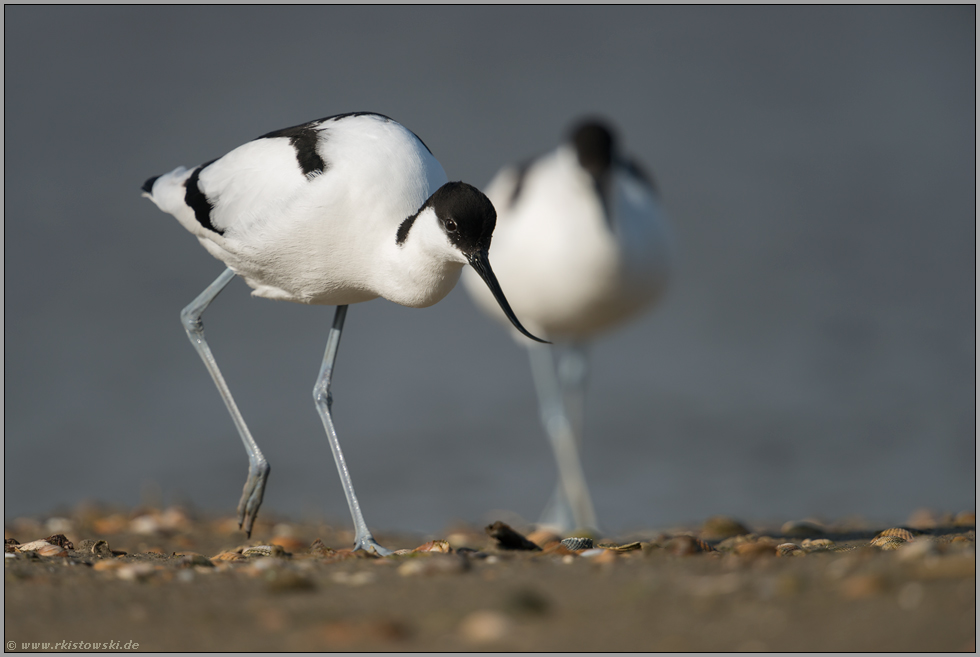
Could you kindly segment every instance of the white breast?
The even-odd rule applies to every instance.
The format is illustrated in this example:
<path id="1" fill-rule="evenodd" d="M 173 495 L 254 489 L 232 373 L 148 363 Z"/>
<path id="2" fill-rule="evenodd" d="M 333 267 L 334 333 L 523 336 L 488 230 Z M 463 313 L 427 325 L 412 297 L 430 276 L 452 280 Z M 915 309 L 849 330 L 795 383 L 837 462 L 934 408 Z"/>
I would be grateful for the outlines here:
<path id="1" fill-rule="evenodd" d="M 518 177 L 515 168 L 502 170 L 485 190 L 498 212 L 498 221 L 489 255 L 499 281 L 514 310 L 532 332 L 539 331 L 554 340 L 585 339 L 640 312 L 656 300 L 667 283 L 670 248 L 662 210 L 650 187 L 614 166 L 609 208 L 612 215 L 611 229 L 590 176 L 578 166 L 574 150 L 564 146 L 536 161 L 524 176 L 516 202 L 510 204 Z M 463 276 L 469 292 L 485 310 L 505 321 L 495 304 L 470 271 Z"/>

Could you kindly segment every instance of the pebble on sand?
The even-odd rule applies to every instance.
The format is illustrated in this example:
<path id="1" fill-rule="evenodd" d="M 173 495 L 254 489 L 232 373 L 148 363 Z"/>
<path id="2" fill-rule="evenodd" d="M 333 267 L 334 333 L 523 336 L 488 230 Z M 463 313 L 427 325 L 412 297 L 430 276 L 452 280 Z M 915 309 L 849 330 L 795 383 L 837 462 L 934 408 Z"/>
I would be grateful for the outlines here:
<path id="1" fill-rule="evenodd" d="M 725 516 L 712 516 L 705 521 L 702 526 L 700 537 L 705 540 L 722 540 L 730 537 L 749 534 L 750 532 L 744 524 L 732 518 Z"/>
<path id="2" fill-rule="evenodd" d="M 481 644 L 495 642 L 504 639 L 514 631 L 515 623 L 502 613 L 491 610 L 479 610 L 471 613 L 462 620 L 459 627 L 459 632 L 463 639 L 470 643 Z"/>
<path id="3" fill-rule="evenodd" d="M 501 521 L 497 521 L 485 528 L 486 533 L 495 541 L 498 548 L 506 550 L 522 550 L 541 551 L 540 547 Z"/>

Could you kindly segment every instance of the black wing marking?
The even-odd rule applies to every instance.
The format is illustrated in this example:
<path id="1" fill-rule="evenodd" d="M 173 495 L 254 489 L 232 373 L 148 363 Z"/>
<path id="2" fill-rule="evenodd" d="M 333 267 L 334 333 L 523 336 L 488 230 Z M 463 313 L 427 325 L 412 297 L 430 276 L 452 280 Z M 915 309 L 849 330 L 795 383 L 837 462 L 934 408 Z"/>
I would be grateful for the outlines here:
<path id="1" fill-rule="evenodd" d="M 304 175 L 311 179 L 327 170 L 328 166 L 316 150 L 320 134 L 317 128 L 323 120 L 319 120 L 271 132 L 256 139 L 283 138 L 288 138 L 292 147 L 295 149 L 297 161 Z"/>
<path id="2" fill-rule="evenodd" d="M 359 111 L 340 114 L 322 118 L 299 125 L 271 132 L 261 136 L 256 139 L 283 137 L 289 138 L 291 143 L 297 150 L 297 157 L 304 174 L 308 176 L 318 170 L 326 172 L 326 166 L 322 159 L 316 151 L 316 146 L 318 135 L 318 128 L 327 121 L 337 121 L 349 118 L 363 116 L 375 116 L 389 122 L 396 122 L 386 115 L 374 112 Z M 432 151 L 418 135 L 409 130 L 428 152 L 432 156 Z"/>
<path id="3" fill-rule="evenodd" d="M 523 189 L 524 181 L 529 170 L 536 158 L 530 158 L 517 165 L 517 178 L 508 202 L 508 207 L 513 207 L 516 203 Z"/>
<path id="4" fill-rule="evenodd" d="M 219 229 L 214 226 L 211 220 L 211 212 L 213 205 L 199 186 L 199 177 L 202 170 L 217 160 L 213 160 L 196 168 L 184 184 L 186 190 L 184 199 L 186 204 L 194 211 L 196 219 L 204 228 L 223 235 L 224 231 Z M 153 184 L 148 180 L 148 184 Z"/>
<path id="5" fill-rule="evenodd" d="M 654 179 L 638 162 L 632 159 L 624 159 L 621 163 L 628 174 L 641 181 L 647 184 L 655 194 L 660 194 Z"/>

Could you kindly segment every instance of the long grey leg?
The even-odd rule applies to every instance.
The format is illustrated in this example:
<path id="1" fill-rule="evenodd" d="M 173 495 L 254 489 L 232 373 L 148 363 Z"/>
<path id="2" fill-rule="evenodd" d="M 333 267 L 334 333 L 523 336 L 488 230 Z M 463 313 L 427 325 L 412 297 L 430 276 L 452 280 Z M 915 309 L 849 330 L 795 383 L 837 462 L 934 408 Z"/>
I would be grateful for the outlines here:
<path id="1" fill-rule="evenodd" d="M 548 435 L 555 456 L 559 474 L 559 484 L 542 517 L 542 524 L 555 526 L 564 531 L 575 529 L 597 529 L 596 517 L 579 456 L 581 440 L 585 378 L 587 373 L 587 361 L 584 350 L 578 346 L 570 347 L 556 371 L 552 348 L 546 345 L 528 345 L 529 356 L 540 405 L 541 420 Z"/>
<path id="2" fill-rule="evenodd" d="M 249 472 L 237 510 L 239 525 L 250 536 L 263 496 L 270 469 L 269 465 L 250 433 L 220 371 L 205 339 L 202 318 L 203 313 L 214 299 L 235 276 L 234 272 L 229 267 L 192 302 L 181 313 L 181 319 L 188 336 L 210 373 L 242 439 L 249 458 Z"/>
<path id="3" fill-rule="evenodd" d="M 322 420 L 341 480 L 355 527 L 355 550 L 362 550 L 382 556 L 386 556 L 392 553 L 377 543 L 368 529 L 355 494 L 352 482 L 337 436 L 332 417 L 332 397 L 330 388 L 333 370 L 348 305 L 337 306 L 333 325 L 329 334 L 323 362 L 313 392 L 317 410 Z"/>

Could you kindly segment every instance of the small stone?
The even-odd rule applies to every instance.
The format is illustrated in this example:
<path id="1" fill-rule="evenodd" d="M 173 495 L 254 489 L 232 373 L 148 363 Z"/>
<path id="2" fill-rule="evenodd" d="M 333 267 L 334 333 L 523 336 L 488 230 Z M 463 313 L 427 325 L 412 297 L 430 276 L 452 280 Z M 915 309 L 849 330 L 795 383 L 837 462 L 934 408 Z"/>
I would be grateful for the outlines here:
<path id="1" fill-rule="evenodd" d="M 376 577 L 375 573 L 367 571 L 362 571 L 350 573 L 345 571 L 339 571 L 331 574 L 331 579 L 337 583 L 355 587 L 362 586 L 372 583 Z"/>
<path id="2" fill-rule="evenodd" d="M 755 559 L 754 558 L 776 556 L 776 544 L 761 540 L 753 543 L 744 543 L 736 546 L 735 553 L 742 557 Z"/>
<path id="3" fill-rule="evenodd" d="M 590 560 L 595 564 L 612 564 L 617 562 L 619 558 L 618 553 L 613 550 L 602 548 L 602 552 Z"/>
<path id="4" fill-rule="evenodd" d="M 506 610 L 513 614 L 518 615 L 541 616 L 546 615 L 551 608 L 551 604 L 545 596 L 531 589 L 521 589 L 508 596 L 505 605 Z"/>
<path id="5" fill-rule="evenodd" d="M 514 623 L 503 614 L 499 612 L 490 610 L 481 610 L 470 614 L 460 623 L 459 632 L 463 639 L 472 643 L 481 644 L 501 641 L 514 631 Z"/>
<path id="6" fill-rule="evenodd" d="M 669 539 L 663 547 L 669 553 L 676 556 L 686 556 L 711 551 L 713 550 L 708 544 L 692 536 L 686 535 L 679 535 Z"/>
<path id="7" fill-rule="evenodd" d="M 576 551 L 571 550 L 560 542 L 553 542 L 548 544 L 543 550 L 543 554 L 562 556 L 574 556 Z"/>
<path id="8" fill-rule="evenodd" d="M 845 598 L 852 599 L 860 599 L 874 596 L 881 593 L 885 588 L 885 583 L 881 576 L 867 574 L 869 575 L 853 575 L 843 580 L 840 585 L 840 592 Z"/>
<path id="9" fill-rule="evenodd" d="M 66 538 L 63 534 L 56 534 L 51 536 L 50 536 L 44 540 L 51 544 L 64 548 L 68 550 L 73 550 L 74 546 L 72 542 Z"/>
<path id="10" fill-rule="evenodd" d="M 45 529 L 52 534 L 62 534 L 73 530 L 73 526 L 70 519 L 62 517 L 51 517 L 45 523 Z M 69 547 L 66 549 L 74 549 Z M 48 541 L 53 543 L 55 541 Z"/>
<path id="11" fill-rule="evenodd" d="M 942 514 L 929 509 L 918 509 L 911 514 L 908 519 L 906 524 L 910 527 L 917 529 L 931 529 L 952 524 L 953 518 L 948 514 Z"/>
<path id="12" fill-rule="evenodd" d="M 780 531 L 782 535 L 792 537 L 814 537 L 823 535 L 825 531 L 823 527 L 817 523 L 812 521 L 803 520 L 801 521 L 790 521 L 782 525 Z"/>
<path id="13" fill-rule="evenodd" d="M 520 550 L 541 551 L 540 547 L 523 536 L 501 521 L 497 521 L 485 528 L 486 533 L 494 540 L 499 548 L 507 550 Z"/>
<path id="14" fill-rule="evenodd" d="M 963 511 L 956 515 L 953 520 L 953 524 L 958 527 L 975 527 L 975 511 Z"/>
<path id="15" fill-rule="evenodd" d="M 748 529 L 737 520 L 724 516 L 714 516 L 707 519 L 702 526 L 701 533 L 701 538 L 705 540 L 720 540 L 750 533 Z"/>
<path id="16" fill-rule="evenodd" d="M 315 583 L 308 577 L 299 573 L 284 569 L 279 569 L 270 572 L 267 581 L 266 586 L 269 591 L 276 593 L 281 593 L 307 591 L 312 591 L 316 589 Z"/>
<path id="17" fill-rule="evenodd" d="M 128 521 L 124 515 L 120 514 L 116 514 L 101 518 L 98 518 L 93 521 L 93 527 L 96 534 L 103 535 L 108 535 L 119 534 L 125 531 Z"/>
<path id="18" fill-rule="evenodd" d="M 303 541 L 291 536 L 276 536 L 269 541 L 269 545 L 275 545 L 281 547 L 286 553 L 300 553 L 306 551 L 306 543 Z"/>
<path id="19" fill-rule="evenodd" d="M 470 567 L 470 562 L 466 558 L 455 555 L 432 553 L 432 555 L 409 559 L 398 567 L 397 572 L 403 576 L 421 575 L 428 576 L 439 574 L 457 574 L 467 571 Z"/>
<path id="20" fill-rule="evenodd" d="M 328 557 L 336 555 L 337 553 L 334 549 L 327 547 L 320 538 L 317 538 L 311 545 L 309 549 L 309 554 L 319 557 Z"/>
<path id="21" fill-rule="evenodd" d="M 924 596 L 924 588 L 920 582 L 909 582 L 902 586 L 898 593 L 897 603 L 900 608 L 906 611 L 911 611 L 918 608 Z"/>
<path id="22" fill-rule="evenodd" d="M 527 539 L 534 543 L 543 549 L 551 544 L 562 541 L 561 536 L 547 529 L 538 529 L 527 534 Z"/>
<path id="23" fill-rule="evenodd" d="M 723 540 L 716 545 L 716 549 L 723 550 L 729 550 L 733 549 L 739 545 L 746 543 L 753 543 L 757 541 L 759 537 L 757 535 L 749 533 L 745 535 L 733 536 Z"/>
<path id="24" fill-rule="evenodd" d="M 157 566 L 151 563 L 130 563 L 122 565 L 115 570 L 118 577 L 123 580 L 132 581 L 145 580 L 152 576 L 157 570 Z"/>
<path id="25" fill-rule="evenodd" d="M 904 562 L 915 561 L 929 557 L 937 556 L 941 553 L 935 540 L 931 538 L 923 538 L 910 543 L 902 543 L 897 546 L 897 558 Z"/>
<path id="26" fill-rule="evenodd" d="M 202 566 L 210 568 L 214 568 L 214 563 L 206 556 L 196 553 L 174 553 L 178 557 L 178 567 L 184 568 L 188 568 L 196 566 Z"/>
<path id="27" fill-rule="evenodd" d="M 461 548 L 467 547 L 471 548 L 475 545 L 483 545 L 485 541 L 485 534 L 472 531 L 464 531 L 455 531 L 447 536 L 447 540 L 453 548 L 457 550 Z"/>

